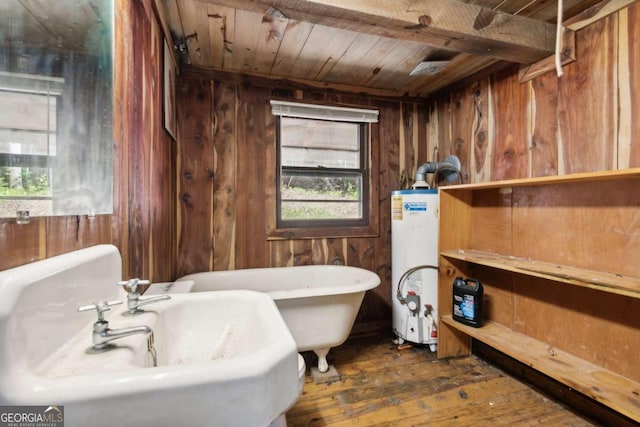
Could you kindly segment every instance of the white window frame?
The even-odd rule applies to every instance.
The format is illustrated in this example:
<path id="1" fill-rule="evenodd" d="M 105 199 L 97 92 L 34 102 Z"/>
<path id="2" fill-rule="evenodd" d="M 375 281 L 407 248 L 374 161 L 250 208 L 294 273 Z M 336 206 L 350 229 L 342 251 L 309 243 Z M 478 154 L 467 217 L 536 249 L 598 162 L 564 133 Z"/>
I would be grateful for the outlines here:
<path id="1" fill-rule="evenodd" d="M 352 227 L 366 227 L 370 225 L 371 211 L 370 206 L 372 202 L 370 195 L 370 169 L 369 165 L 370 135 L 369 124 L 378 122 L 378 110 L 363 109 L 300 103 L 294 102 L 271 100 L 272 112 L 277 118 L 276 122 L 277 154 L 276 223 L 278 229 L 320 229 L 344 229 Z M 362 203 L 363 213 L 362 218 L 354 219 L 344 218 L 324 220 L 320 219 L 282 220 L 281 215 L 281 205 L 280 180 L 282 169 L 280 154 L 280 117 L 289 117 L 303 119 L 348 122 L 360 125 L 361 141 L 360 147 L 361 151 L 361 169 L 363 186 L 362 191 Z"/>

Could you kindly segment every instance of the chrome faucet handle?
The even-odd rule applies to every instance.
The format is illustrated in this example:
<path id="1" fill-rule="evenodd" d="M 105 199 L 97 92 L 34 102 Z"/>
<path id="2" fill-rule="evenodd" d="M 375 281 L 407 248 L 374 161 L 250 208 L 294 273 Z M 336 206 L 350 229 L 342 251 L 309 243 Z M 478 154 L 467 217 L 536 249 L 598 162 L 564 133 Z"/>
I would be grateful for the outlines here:
<path id="1" fill-rule="evenodd" d="M 124 303 L 121 301 L 112 301 L 108 302 L 104 301 L 100 301 L 93 304 L 78 307 L 76 311 L 81 312 L 92 310 L 96 310 L 98 315 L 98 321 L 104 321 L 104 312 L 109 311 L 111 306 L 118 305 Z"/>
<path id="2" fill-rule="evenodd" d="M 145 280 L 137 278 L 133 278 L 125 281 L 121 281 L 117 282 L 118 285 L 127 287 L 131 293 L 137 293 L 137 287 L 140 285 L 148 285 L 151 283 L 149 280 Z"/>

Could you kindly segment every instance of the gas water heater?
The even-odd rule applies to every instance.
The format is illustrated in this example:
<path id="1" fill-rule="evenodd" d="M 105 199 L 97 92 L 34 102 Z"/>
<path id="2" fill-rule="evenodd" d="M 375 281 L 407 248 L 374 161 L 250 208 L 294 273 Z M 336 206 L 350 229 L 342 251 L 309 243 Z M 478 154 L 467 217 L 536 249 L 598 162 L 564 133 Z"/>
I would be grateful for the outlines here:
<path id="1" fill-rule="evenodd" d="M 401 344 L 405 340 L 420 344 L 428 344 L 432 351 L 436 351 L 437 337 L 437 329 L 436 325 L 437 313 L 438 209 L 438 193 L 436 189 L 416 189 L 392 191 L 392 224 L 391 228 L 392 246 L 392 314 L 393 330 Z"/>
<path id="2" fill-rule="evenodd" d="M 438 310 L 437 304 L 438 252 L 438 215 L 439 201 L 437 189 L 430 189 L 425 179 L 425 173 L 434 173 L 436 183 L 439 177 L 449 183 L 461 180 L 460 163 L 456 156 L 449 156 L 441 163 L 425 163 L 418 168 L 416 175 L 416 182 L 411 190 L 397 190 L 392 192 L 391 214 L 392 254 L 392 326 L 400 344 L 406 341 L 429 345 L 432 352 L 437 350 L 437 332 Z"/>

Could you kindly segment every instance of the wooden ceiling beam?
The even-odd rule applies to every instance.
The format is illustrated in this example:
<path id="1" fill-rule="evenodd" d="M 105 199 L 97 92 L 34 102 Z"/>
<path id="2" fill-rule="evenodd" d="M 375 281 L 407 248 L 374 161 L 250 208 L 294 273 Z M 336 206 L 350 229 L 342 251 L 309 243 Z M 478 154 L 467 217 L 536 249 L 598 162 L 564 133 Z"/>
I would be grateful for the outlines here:
<path id="1" fill-rule="evenodd" d="M 597 21 L 637 2 L 639 0 L 604 0 L 599 3 L 585 10 L 579 14 L 564 22 L 565 27 L 573 31 L 577 31 Z"/>
<path id="2" fill-rule="evenodd" d="M 525 17 L 501 12 L 453 0 L 424 0 L 402 1 L 374 0 L 204 0 L 205 2 L 263 13 L 280 13 L 290 19 L 359 32 L 368 33 L 386 37 L 423 43 L 441 49 L 491 57 L 522 64 L 530 64 L 552 54 L 555 46 L 555 25 Z"/>

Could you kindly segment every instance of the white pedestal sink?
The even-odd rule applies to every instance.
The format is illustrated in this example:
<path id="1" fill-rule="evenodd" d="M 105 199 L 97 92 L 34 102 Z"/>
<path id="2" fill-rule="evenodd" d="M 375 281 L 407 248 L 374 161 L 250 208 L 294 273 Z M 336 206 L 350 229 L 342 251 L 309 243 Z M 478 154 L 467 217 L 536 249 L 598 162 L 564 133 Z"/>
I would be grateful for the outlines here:
<path id="1" fill-rule="evenodd" d="M 105 317 L 113 329 L 144 325 L 152 328 L 157 356 L 157 367 L 147 347 L 149 336 L 135 335 L 114 341 L 112 347 L 105 351 L 93 351 L 91 339 L 92 324 L 97 318 L 95 313 L 77 313 L 76 307 L 98 301 L 124 300 L 125 294 L 116 284 L 121 278 L 121 260 L 116 248 L 109 245 L 101 245 L 0 272 L 0 405 L 64 405 L 65 426 L 145 426 L 267 426 L 299 398 L 297 349 L 295 343 L 272 300 L 265 294 L 248 291 L 228 291 L 171 295 L 171 299 L 146 306 L 143 314 L 125 317 L 126 305 L 112 307 Z"/>

